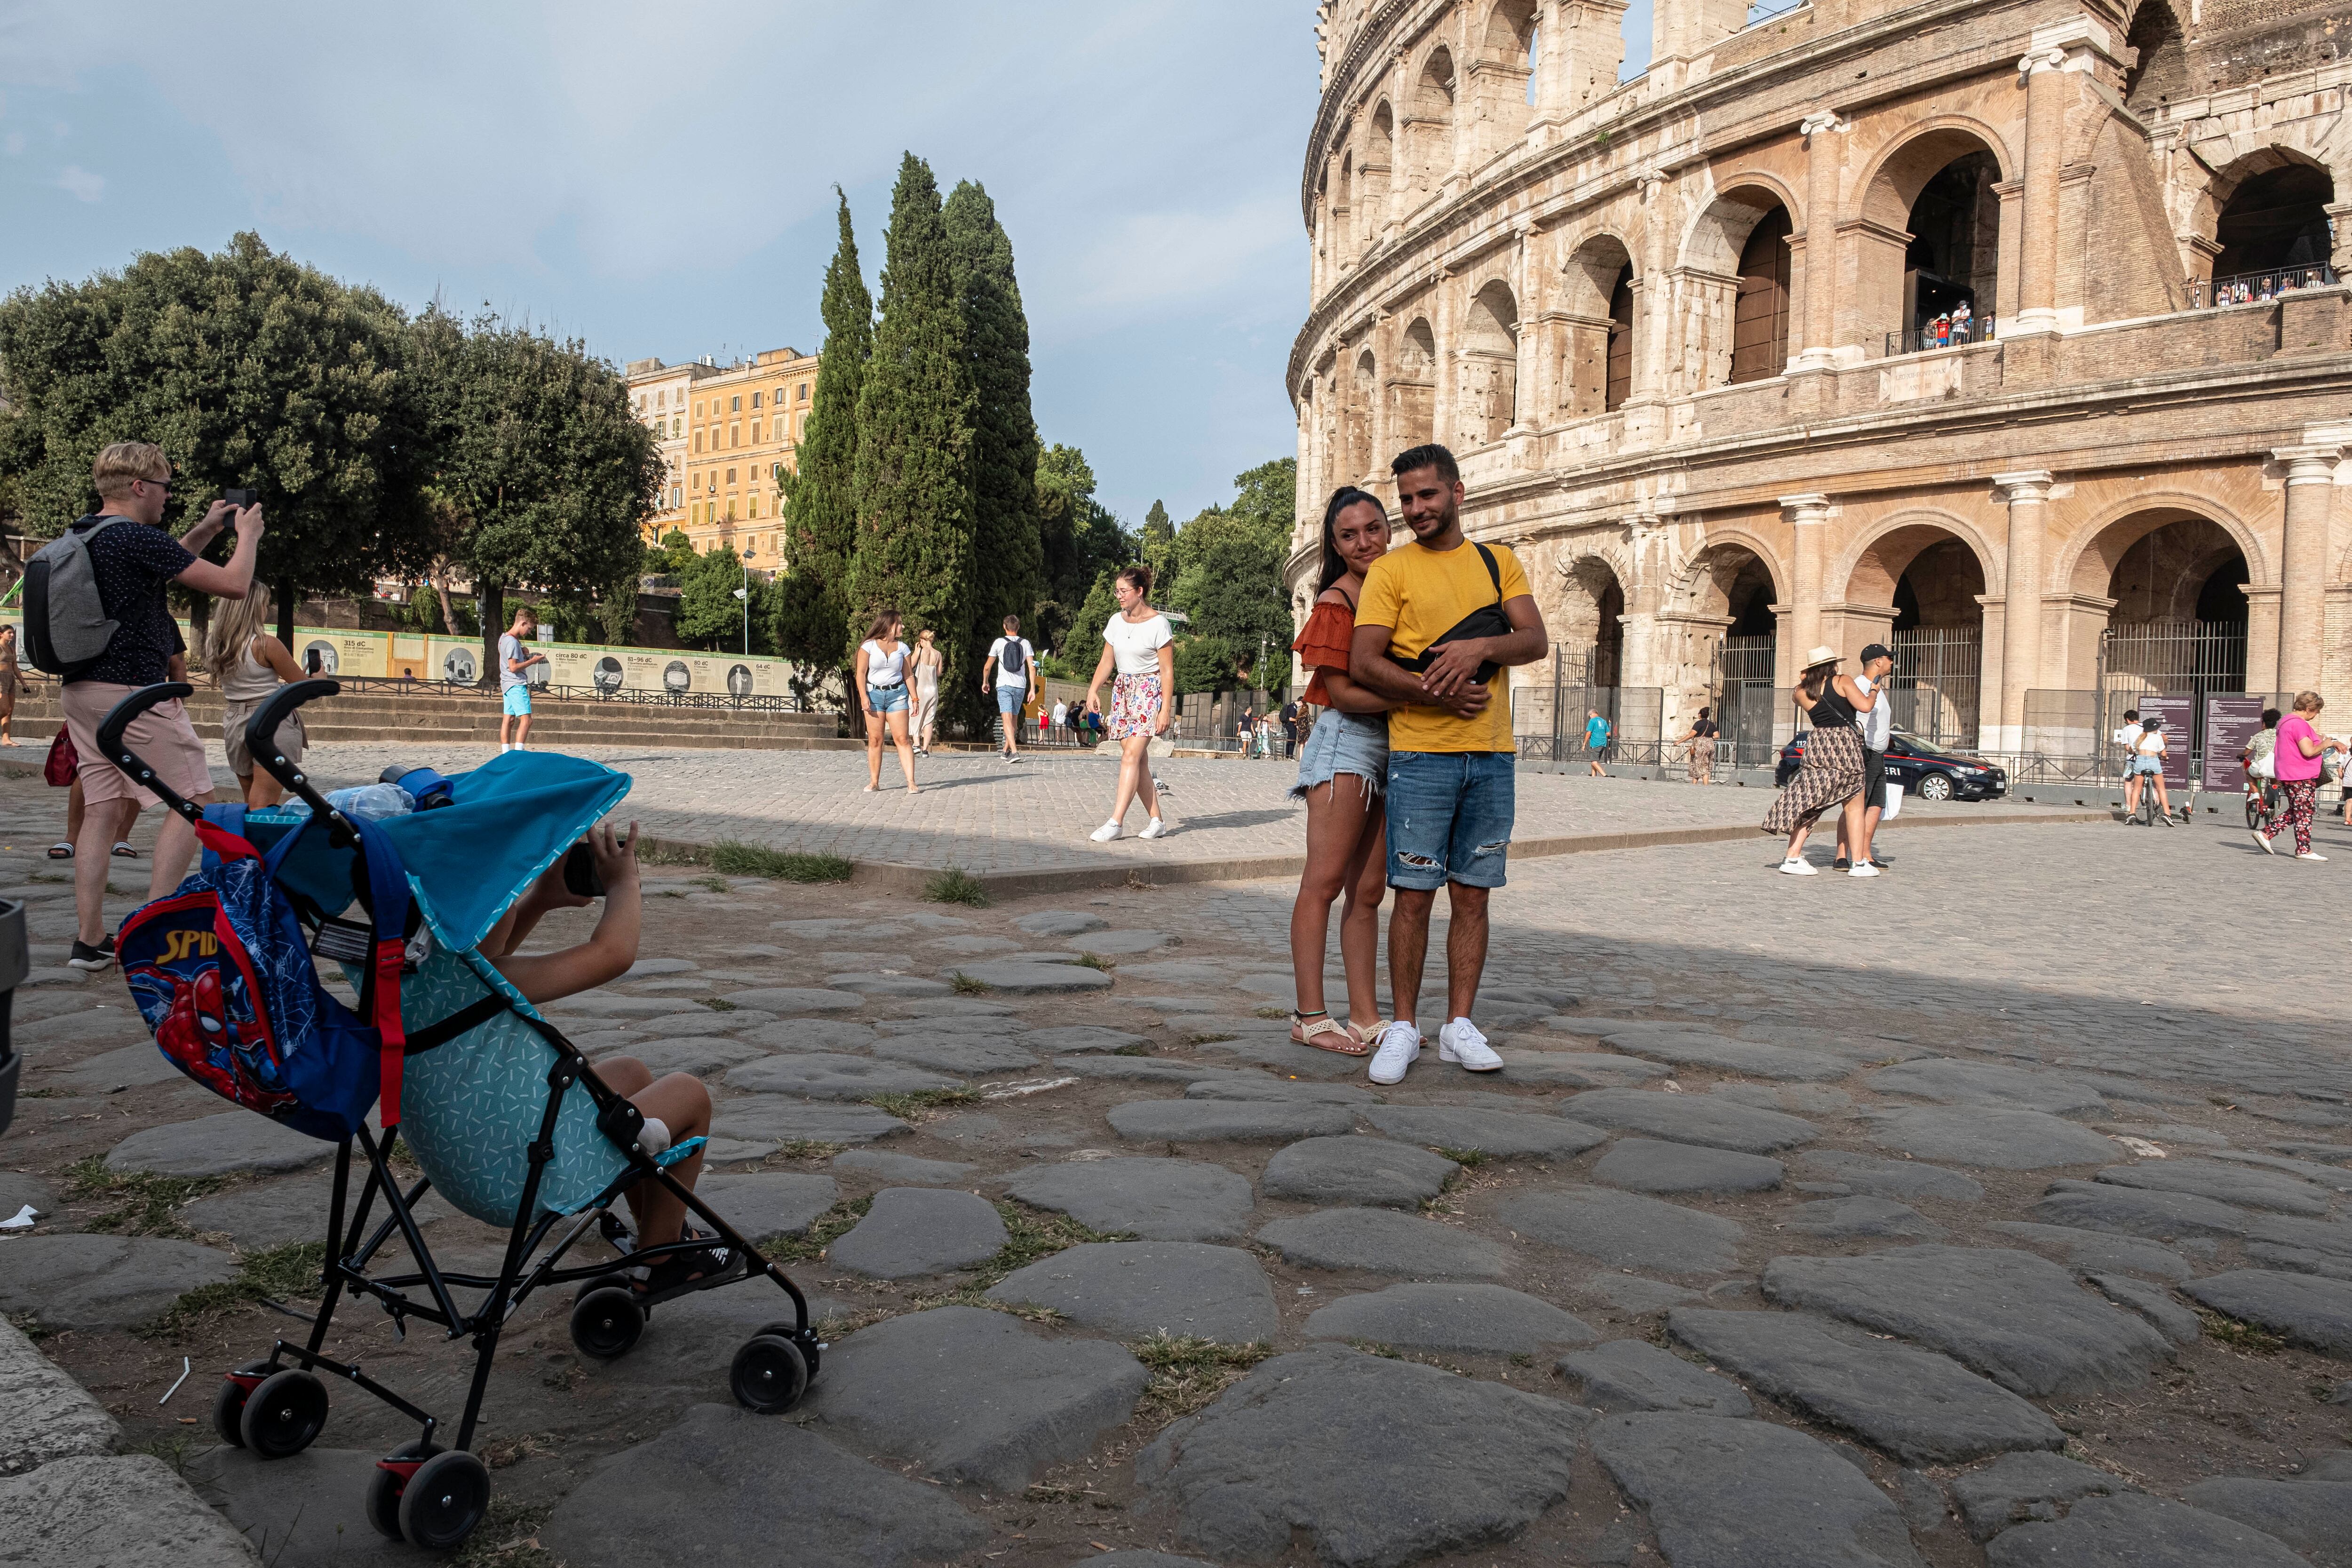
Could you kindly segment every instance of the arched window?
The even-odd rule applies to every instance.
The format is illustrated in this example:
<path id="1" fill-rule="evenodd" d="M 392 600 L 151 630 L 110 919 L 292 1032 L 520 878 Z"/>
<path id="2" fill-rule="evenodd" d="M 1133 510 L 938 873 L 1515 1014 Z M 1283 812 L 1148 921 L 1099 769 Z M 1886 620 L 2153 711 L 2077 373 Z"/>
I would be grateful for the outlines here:
<path id="1" fill-rule="evenodd" d="M 1912 238 L 1906 253 L 1904 327 L 1921 348 L 1980 340 L 1992 324 L 1999 244 L 1998 165 L 1990 152 L 1979 150 L 1951 161 L 1927 181 L 1912 205 L 1909 225 Z"/>
<path id="2" fill-rule="evenodd" d="M 1486 283 L 1473 299 L 1468 311 L 1462 353 L 1462 431 L 1473 442 L 1496 441 L 1517 423 L 1517 318 L 1516 301 L 1508 284 L 1498 279 Z"/>
<path id="3" fill-rule="evenodd" d="M 1603 411 L 1618 410 L 1631 393 L 1633 377 L 1633 268 L 1629 262 L 1621 270 L 1610 294 L 1608 339 Z"/>
<path id="4" fill-rule="evenodd" d="M 2221 248 L 2213 260 L 2216 279 L 2286 268 L 2326 265 L 2331 259 L 2332 239 L 2326 208 L 2333 200 L 2333 182 L 2326 169 L 2293 162 L 2241 181 L 2220 215 L 2214 237 Z"/>
<path id="5" fill-rule="evenodd" d="M 1771 378 L 1782 374 L 1787 363 L 1790 280 L 1790 219 L 1785 207 L 1776 205 L 1756 223 L 1745 244 L 1738 263 L 1738 288 L 1734 314 L 1730 381 L 1735 384 Z"/>

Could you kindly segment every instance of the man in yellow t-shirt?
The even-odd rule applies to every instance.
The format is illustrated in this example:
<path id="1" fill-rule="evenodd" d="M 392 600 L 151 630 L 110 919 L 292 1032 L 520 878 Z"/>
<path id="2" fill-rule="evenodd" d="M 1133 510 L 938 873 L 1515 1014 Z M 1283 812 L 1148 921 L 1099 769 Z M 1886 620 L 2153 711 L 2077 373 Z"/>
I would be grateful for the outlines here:
<path id="1" fill-rule="evenodd" d="M 1454 456 L 1443 446 L 1412 447 L 1392 461 L 1402 510 L 1414 540 L 1372 563 L 1357 605 L 1349 673 L 1353 681 L 1392 701 L 1386 796 L 1388 885 L 1397 892 L 1388 941 L 1394 1020 L 1382 1033 L 1369 1070 L 1375 1083 L 1400 1082 L 1422 1048 L 1416 1016 L 1431 910 L 1441 885 L 1449 895 L 1448 1011 L 1438 1037 L 1440 1058 L 1478 1072 L 1504 1065 L 1470 1019 L 1487 950 L 1489 892 L 1503 884 L 1515 810 L 1515 749 L 1509 708 L 1507 668 L 1546 658 L 1549 638 L 1519 562 L 1507 547 L 1472 544 L 1462 532 L 1458 511 L 1465 494 Z"/>

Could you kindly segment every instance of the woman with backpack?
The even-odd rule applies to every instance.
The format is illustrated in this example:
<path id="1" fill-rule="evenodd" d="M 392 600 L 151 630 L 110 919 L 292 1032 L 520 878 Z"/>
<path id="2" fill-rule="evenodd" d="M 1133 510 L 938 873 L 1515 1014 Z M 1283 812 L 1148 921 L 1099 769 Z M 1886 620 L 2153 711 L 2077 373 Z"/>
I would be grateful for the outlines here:
<path id="1" fill-rule="evenodd" d="M 265 630 L 274 608 L 267 596 L 251 595 L 244 599 L 225 601 L 216 606 L 205 633 L 205 663 L 223 698 L 222 735 L 228 763 L 238 779 L 248 809 L 275 805 L 282 799 L 283 790 L 274 775 L 258 767 L 247 743 L 247 730 L 253 714 L 285 684 L 302 680 L 304 673 L 277 637 Z M 279 726 L 273 740 L 277 750 L 291 763 L 299 763 L 308 742 L 299 712 Z"/>

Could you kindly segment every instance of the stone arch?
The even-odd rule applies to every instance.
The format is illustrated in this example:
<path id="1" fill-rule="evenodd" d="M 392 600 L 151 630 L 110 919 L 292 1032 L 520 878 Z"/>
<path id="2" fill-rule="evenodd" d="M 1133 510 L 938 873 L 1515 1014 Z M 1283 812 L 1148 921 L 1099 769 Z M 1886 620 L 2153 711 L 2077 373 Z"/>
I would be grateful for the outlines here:
<path id="1" fill-rule="evenodd" d="M 1357 352 L 1351 363 L 1351 378 L 1347 403 L 1344 482 L 1356 482 L 1373 471 L 1374 416 L 1377 405 L 1379 381 L 1376 356 L 1369 345 Z"/>
<path id="2" fill-rule="evenodd" d="M 1963 117 L 1943 116 L 1892 146 L 1879 159 L 1864 184 L 1861 281 L 1866 348 L 1904 351 L 1980 339 L 2000 312 L 1999 267 L 2000 205 L 1996 190 L 2011 163 L 1990 129 Z M 1947 323 L 1931 335 L 1925 330 L 1934 321 Z M 1882 344 L 1868 334 L 1896 334 Z M 1955 317 L 1966 323 L 1953 332 Z"/>
<path id="3" fill-rule="evenodd" d="M 1438 366 L 1433 331 L 1426 317 L 1415 317 L 1401 333 L 1389 384 L 1388 429 L 1391 444 L 1401 450 L 1434 441 L 1434 396 Z"/>
<path id="4" fill-rule="evenodd" d="M 1546 616 L 1555 646 L 1562 650 L 1565 675 L 1569 684 L 1583 683 L 1604 688 L 1621 686 L 1623 673 L 1623 618 L 1627 606 L 1626 584 L 1633 581 L 1630 564 L 1610 551 L 1571 546 L 1556 560 L 1559 613 Z"/>
<path id="5" fill-rule="evenodd" d="M 1776 176 L 1759 171 L 1743 171 L 1714 182 L 1715 195 L 1686 223 L 1678 250 L 1679 264 L 1727 275 L 1736 271 L 1739 253 L 1755 224 L 1777 205 L 1789 212 L 1792 222 L 1801 219 L 1802 209 L 1799 195 Z"/>
<path id="6" fill-rule="evenodd" d="M 2200 229 L 2216 247 L 2210 265 L 2213 279 L 2330 263 L 2333 245 L 2326 207 L 2336 199 L 2336 182 L 2322 162 L 2290 147 L 2271 144 L 2234 161 L 2215 174 L 2198 212 L 2201 220 L 2210 204 L 2211 227 Z"/>
<path id="7" fill-rule="evenodd" d="M 1824 598 L 1841 597 L 1849 602 L 1892 604 L 1891 592 L 1912 563 L 1941 533 L 1965 544 L 1989 593 L 2001 582 L 1999 552 L 1980 529 L 1966 518 L 1942 508 L 1908 508 L 1876 521 L 1849 543 L 1825 577 Z M 1877 591 L 1891 595 L 1885 600 L 1863 599 L 1863 595 Z M 1843 584 L 1843 593 L 1833 593 L 1828 584 Z"/>
<path id="8" fill-rule="evenodd" d="M 1494 0 L 1486 11 L 1473 73 L 1479 125 L 1478 155 L 1480 162 L 1523 135 L 1529 117 L 1538 17 L 1536 0 Z"/>
<path id="9" fill-rule="evenodd" d="M 1891 646 L 1895 665 L 1887 688 L 1896 727 L 1931 742 L 1973 745 L 1979 741 L 1984 624 L 1983 599 L 1996 580 L 1995 559 L 1981 533 L 1965 520 L 1939 509 L 1908 509 L 1879 522 L 1846 555 L 1843 635 L 1832 639 L 1849 656 L 1873 641 Z"/>
<path id="10" fill-rule="evenodd" d="M 1891 228 L 1903 228 L 1915 203 L 1930 179 L 1954 160 L 1979 150 L 1991 154 L 2002 182 L 2019 177 L 2018 165 L 1997 132 L 1986 122 L 1966 115 L 1940 114 L 1917 122 L 1877 154 L 1862 177 L 1861 216 Z"/>
<path id="11" fill-rule="evenodd" d="M 1630 390 L 1636 327 L 1632 308 L 1634 271 L 1632 252 L 1623 238 L 1602 231 L 1585 237 L 1569 252 L 1562 268 L 1562 299 L 1569 329 L 1568 402 L 1571 417 L 1605 413 L 1621 405 Z"/>
<path id="12" fill-rule="evenodd" d="M 1332 258 L 1335 264 L 1344 268 L 1352 265 L 1358 249 L 1353 197 L 1355 182 L 1353 148 L 1343 148 L 1339 157 L 1337 183 L 1331 205 L 1332 220 Z"/>
<path id="13" fill-rule="evenodd" d="M 2194 517 L 2210 521 L 2227 533 L 2247 563 L 2247 583 L 2273 585 L 2278 580 L 2277 564 L 2268 560 L 2258 535 L 2233 510 L 2210 497 L 2189 491 L 2160 490 L 2142 493 L 2107 507 L 2077 528 L 2057 552 L 2044 586 L 2055 585 L 2081 597 L 2105 599 L 2117 563 L 2142 538 L 2170 522 Z"/>
<path id="14" fill-rule="evenodd" d="M 1730 303 L 1728 332 L 1703 342 L 1704 359 L 1697 368 L 1699 387 L 1768 379 L 1783 374 L 1788 363 L 1793 261 L 1788 239 L 1794 227 L 1793 210 L 1777 184 L 1742 180 L 1721 190 L 1694 219 L 1685 237 L 1683 253 L 1685 268 L 1738 280 Z"/>
<path id="15" fill-rule="evenodd" d="M 1458 426 L 1467 445 L 1478 445 L 1498 440 L 1517 423 L 1517 367 L 1518 312 L 1516 299 L 1507 281 L 1497 277 L 1485 283 L 1470 300 L 1465 314 L 1458 360 L 1460 381 Z"/>
<path id="16" fill-rule="evenodd" d="M 1408 206 L 1416 206 L 1436 194 L 1451 167 L 1457 75 L 1451 51 L 1442 43 L 1431 50 L 1413 77 L 1413 86 L 1403 126 Z"/>
<path id="17" fill-rule="evenodd" d="M 2112 508 L 2084 530 L 2066 565 L 2074 594 L 2067 649 L 2068 685 L 2101 683 L 2123 699 L 2147 690 L 2200 693 L 2209 690 L 2242 690 L 2247 683 L 2252 612 L 2240 584 L 2260 583 L 2247 533 L 2235 519 L 2195 498 L 2144 495 Z M 2192 723 L 2201 728 L 2201 703 L 2192 710 Z"/>
<path id="18" fill-rule="evenodd" d="M 1362 238 L 1361 248 L 1367 252 L 1378 244 L 1387 214 L 1387 198 L 1391 186 L 1396 153 L 1396 119 L 1391 104 L 1384 99 L 1378 101 L 1367 121 L 1363 159 L 1359 167 L 1360 188 L 1357 194 L 1360 216 L 1358 227 Z"/>

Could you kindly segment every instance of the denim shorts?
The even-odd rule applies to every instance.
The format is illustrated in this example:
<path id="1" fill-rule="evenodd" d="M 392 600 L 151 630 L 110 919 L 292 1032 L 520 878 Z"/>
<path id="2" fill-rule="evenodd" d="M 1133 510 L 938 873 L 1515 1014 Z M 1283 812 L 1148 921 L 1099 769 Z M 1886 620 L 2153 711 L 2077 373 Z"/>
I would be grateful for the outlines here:
<path id="1" fill-rule="evenodd" d="M 1387 883 L 1400 889 L 1433 890 L 1449 882 L 1480 889 L 1504 886 L 1507 848 L 1515 816 L 1516 755 L 1509 752 L 1391 752 L 1387 785 Z"/>
<path id="2" fill-rule="evenodd" d="M 997 709 L 1001 715 L 1010 716 L 1020 712 L 1025 697 L 1026 685 L 999 685 L 994 689 Z"/>
<path id="3" fill-rule="evenodd" d="M 1299 754 L 1299 771 L 1290 797 L 1302 800 L 1314 789 L 1329 784 L 1339 773 L 1353 774 L 1364 781 L 1366 792 L 1376 796 L 1384 785 L 1389 752 L 1386 714 L 1354 715 L 1329 709 L 1316 721 Z"/>
<path id="4" fill-rule="evenodd" d="M 2133 754 L 2127 768 L 2127 774 L 2158 775 L 2163 772 L 2163 759 L 2155 755 Z"/>
<path id="5" fill-rule="evenodd" d="M 909 704 L 908 689 L 904 682 L 886 686 L 868 685 L 867 689 L 868 700 L 875 714 L 881 715 L 906 710 Z"/>
<path id="6" fill-rule="evenodd" d="M 502 693 L 502 712 L 508 716 L 528 716 L 531 712 L 530 689 L 527 684 L 518 684 L 506 688 Z"/>

